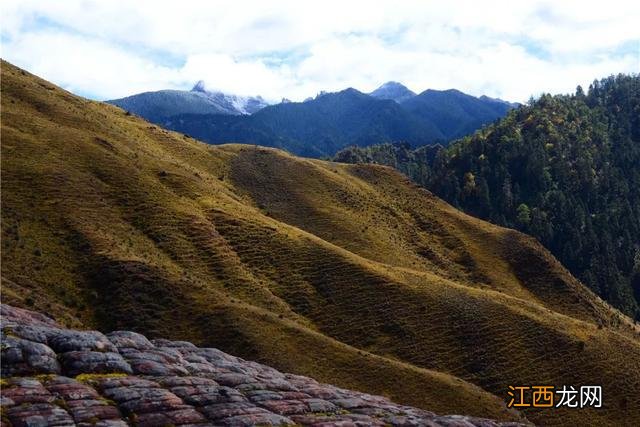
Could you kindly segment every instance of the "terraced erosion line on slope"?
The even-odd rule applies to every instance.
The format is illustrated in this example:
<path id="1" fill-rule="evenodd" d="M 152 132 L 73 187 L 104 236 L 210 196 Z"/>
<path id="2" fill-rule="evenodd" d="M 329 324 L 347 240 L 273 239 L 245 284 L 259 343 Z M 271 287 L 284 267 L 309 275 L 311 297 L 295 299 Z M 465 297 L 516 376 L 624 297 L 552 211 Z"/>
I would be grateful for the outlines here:
<path id="1" fill-rule="evenodd" d="M 395 404 L 385 398 L 343 389 L 320 383 L 308 377 L 282 373 L 267 366 L 237 358 L 213 348 L 199 348 L 188 342 L 159 339 L 150 341 L 142 335 L 126 331 L 117 331 L 104 335 L 99 332 L 63 329 L 54 321 L 40 314 L 1 304 L 2 368 L 2 426 L 103 426 L 218 425 L 239 426 L 262 425 L 363 426 L 429 426 L 470 427 L 519 426 L 524 424 L 460 416 L 439 416 L 424 410 Z"/>

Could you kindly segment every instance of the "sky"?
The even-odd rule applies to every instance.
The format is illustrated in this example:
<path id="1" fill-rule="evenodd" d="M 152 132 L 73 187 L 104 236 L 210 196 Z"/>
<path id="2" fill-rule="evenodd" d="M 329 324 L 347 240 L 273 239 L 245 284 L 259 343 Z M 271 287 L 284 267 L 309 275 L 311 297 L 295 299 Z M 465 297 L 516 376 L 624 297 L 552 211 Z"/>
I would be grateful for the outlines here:
<path id="1" fill-rule="evenodd" d="M 189 89 L 199 80 L 205 80 L 207 88 L 240 95 L 261 95 L 270 100 L 302 100 L 323 91 L 338 91 L 350 86 L 367 93 L 387 81 L 400 81 L 414 91 L 455 88 L 473 95 L 486 95 L 520 103 L 542 93 L 572 93 L 578 84 L 586 87 L 594 80 L 614 73 L 640 73 L 640 1 L 610 0 L 604 2 L 564 0 L 542 1 L 481 1 L 477 0 L 415 1 L 300 1 L 173 1 L 67 0 L 61 1 L 3 0 L 0 5 L 1 57 L 74 93 L 98 100 L 113 99 L 145 91 L 165 89 Z"/>

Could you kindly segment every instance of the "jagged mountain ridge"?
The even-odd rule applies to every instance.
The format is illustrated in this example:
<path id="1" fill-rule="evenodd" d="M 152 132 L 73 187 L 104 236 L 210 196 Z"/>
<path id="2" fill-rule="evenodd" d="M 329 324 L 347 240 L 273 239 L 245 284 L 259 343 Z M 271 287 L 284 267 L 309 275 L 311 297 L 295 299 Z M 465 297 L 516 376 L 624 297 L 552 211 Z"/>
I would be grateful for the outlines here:
<path id="1" fill-rule="evenodd" d="M 145 336 L 129 331 L 115 331 L 105 335 L 96 331 L 66 329 L 41 314 L 1 304 L 0 334 L 2 339 L 2 402 L 3 426 L 6 419 L 13 425 L 27 425 L 41 419 L 45 425 L 69 426 L 80 425 L 120 426 L 197 425 L 317 425 L 321 423 L 379 426 L 397 426 L 412 425 L 497 427 L 505 424 L 491 420 L 460 416 L 439 416 L 427 411 L 395 404 L 383 397 L 342 389 L 301 376 L 282 373 L 267 366 L 237 358 L 213 348 L 198 348 L 189 342 L 160 339 L 150 341 Z M 507 423 L 513 427 L 525 424 Z"/>
<path id="2" fill-rule="evenodd" d="M 313 157 L 329 156 L 348 146 L 368 146 L 377 143 L 403 141 L 413 146 L 420 146 L 438 142 L 445 143 L 462 134 L 470 132 L 502 116 L 512 107 L 507 104 L 489 100 L 483 100 L 455 91 L 430 91 L 411 97 L 400 103 L 390 99 L 376 98 L 351 88 L 339 92 L 322 94 L 313 99 L 300 103 L 292 102 L 268 106 L 249 116 L 232 117 L 216 114 L 180 114 L 160 122 L 161 126 L 188 134 L 206 142 L 217 144 L 232 142 L 241 142 L 284 149 L 298 155 Z"/>
<path id="3" fill-rule="evenodd" d="M 367 145 L 370 141 L 385 140 L 409 140 L 417 144 L 421 141 L 441 140 L 443 136 L 431 123 L 423 121 L 405 111 L 395 101 L 375 99 L 354 89 L 350 88 L 340 92 L 321 94 L 312 100 L 301 103 L 290 102 L 267 107 L 249 116 L 231 117 L 220 115 L 209 115 L 189 114 L 173 116 L 161 123 L 164 127 L 181 131 L 201 140 L 215 144 L 230 142 L 244 142 L 284 149 L 294 153 L 311 157 L 320 157 L 337 151 L 346 145 L 355 144 Z"/>
<path id="4" fill-rule="evenodd" d="M 208 99 L 220 106 L 222 110 L 220 113 L 225 114 L 239 115 L 246 114 L 252 114 L 269 105 L 261 96 L 256 96 L 246 97 L 226 94 L 220 91 L 211 91 L 207 89 L 204 80 L 199 80 L 190 91 L 204 94 Z"/>
<path id="5" fill-rule="evenodd" d="M 267 107 L 261 98 L 240 98 L 206 91 L 203 82 L 198 82 L 191 92 L 163 91 L 142 94 L 109 102 L 166 128 L 176 130 L 212 144 L 239 142 L 285 149 L 298 155 L 313 157 L 329 156 L 350 145 L 366 146 L 378 143 L 402 141 L 417 146 L 438 142 L 446 143 L 452 139 L 473 131 L 505 114 L 514 105 L 487 97 L 478 98 L 455 91 L 437 91 L 429 90 L 417 95 L 398 82 L 389 82 L 367 95 L 352 88 L 330 93 L 324 92 L 303 102 L 284 102 Z"/>
<path id="6" fill-rule="evenodd" d="M 437 124 L 438 130 L 450 140 L 458 138 L 472 133 L 484 125 L 504 116 L 514 107 L 506 102 L 489 98 L 477 98 L 454 89 L 441 91 L 429 89 L 404 101 L 402 105 L 406 110 L 417 116 L 424 117 L 430 117 L 433 122 Z"/>
<path id="7" fill-rule="evenodd" d="M 190 91 L 174 90 L 163 90 L 151 92 L 146 92 L 118 99 L 106 101 L 145 118 L 150 121 L 157 123 L 177 114 L 209 114 L 242 115 L 251 114 L 268 105 L 266 101 L 259 96 L 255 97 L 245 97 L 225 94 L 219 91 L 207 91 L 204 81 L 198 81 Z"/>
<path id="8" fill-rule="evenodd" d="M 115 107 L 79 98 L 4 62 L 2 69 L 2 276 L 3 302 L 49 313 L 69 325 L 83 325 L 105 331 L 124 329 L 176 340 L 184 339 L 336 385 L 389 397 L 398 402 L 442 413 L 460 413 L 502 420 L 518 419 L 518 415 L 505 409 L 506 386 L 547 381 L 557 384 L 602 384 L 606 398 L 602 409 L 524 410 L 528 419 L 548 425 L 572 424 L 613 425 L 640 419 L 638 399 L 640 344 L 631 323 L 588 291 L 531 238 L 464 215 L 386 166 L 348 165 L 298 158 L 274 149 L 238 145 L 210 146 L 156 127 Z"/>

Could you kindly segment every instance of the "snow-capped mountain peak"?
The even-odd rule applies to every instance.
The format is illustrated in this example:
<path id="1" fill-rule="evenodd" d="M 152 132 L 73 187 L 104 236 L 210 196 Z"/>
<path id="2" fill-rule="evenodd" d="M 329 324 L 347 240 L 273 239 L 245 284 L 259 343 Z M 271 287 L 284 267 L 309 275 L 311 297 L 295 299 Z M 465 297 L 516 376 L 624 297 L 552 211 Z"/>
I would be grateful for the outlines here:
<path id="1" fill-rule="evenodd" d="M 200 80 L 192 87 L 191 92 L 201 94 L 214 104 L 220 107 L 221 110 L 228 114 L 244 115 L 251 114 L 269 105 L 271 105 L 260 96 L 253 97 L 249 96 L 241 96 L 229 94 L 226 94 L 220 91 L 213 91 L 207 90 L 205 81 Z"/>
<path id="2" fill-rule="evenodd" d="M 206 92 L 206 88 L 204 80 L 199 80 L 193 87 L 191 90 L 191 91 L 196 92 Z"/>
<path id="3" fill-rule="evenodd" d="M 379 87 L 369 94 L 374 97 L 380 99 L 388 99 L 393 100 L 400 103 L 417 95 L 402 84 L 394 81 L 390 81 L 385 83 Z"/>

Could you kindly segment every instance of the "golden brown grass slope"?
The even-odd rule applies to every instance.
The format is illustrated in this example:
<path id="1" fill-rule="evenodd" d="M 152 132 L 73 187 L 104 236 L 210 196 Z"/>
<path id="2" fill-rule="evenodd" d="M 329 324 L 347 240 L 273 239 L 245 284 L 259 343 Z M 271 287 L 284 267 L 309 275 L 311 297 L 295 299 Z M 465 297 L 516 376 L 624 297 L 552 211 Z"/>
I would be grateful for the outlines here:
<path id="1" fill-rule="evenodd" d="M 536 242 L 521 234 L 466 216 L 387 167 L 340 164 L 297 158 L 276 150 L 241 145 L 209 146 L 151 125 L 113 106 L 81 99 L 3 61 L 2 66 L 2 301 L 42 311 L 71 326 L 83 325 L 104 330 L 131 329 L 153 336 L 189 340 L 342 386 L 388 396 L 394 400 L 435 411 L 515 420 L 520 414 L 505 409 L 507 385 L 604 385 L 604 409 L 532 409 L 523 414 L 531 421 L 548 425 L 631 425 L 640 423 L 640 338 L 630 322 L 587 290 Z"/>

